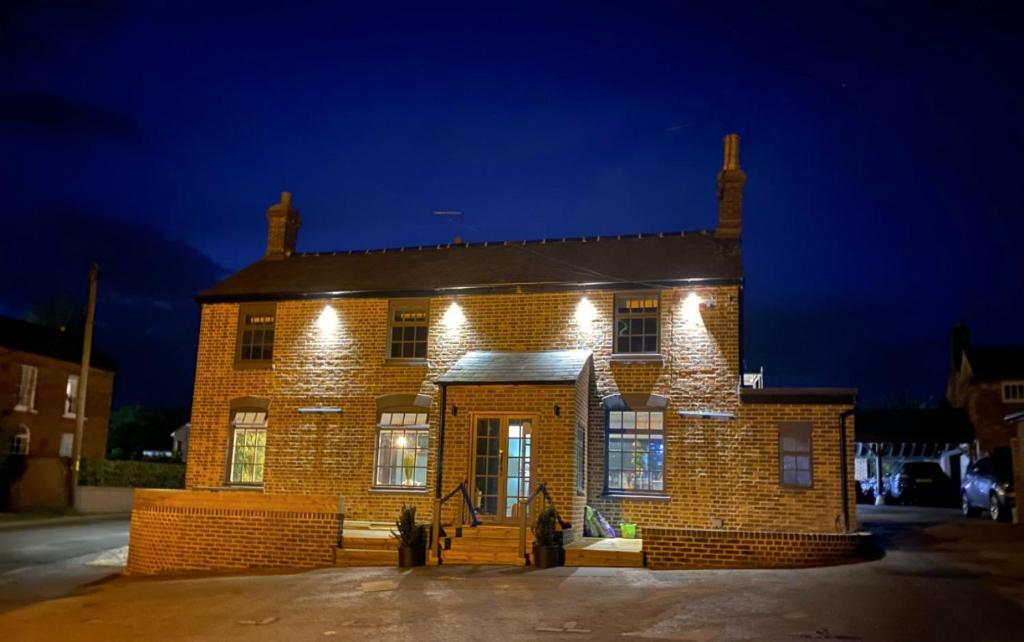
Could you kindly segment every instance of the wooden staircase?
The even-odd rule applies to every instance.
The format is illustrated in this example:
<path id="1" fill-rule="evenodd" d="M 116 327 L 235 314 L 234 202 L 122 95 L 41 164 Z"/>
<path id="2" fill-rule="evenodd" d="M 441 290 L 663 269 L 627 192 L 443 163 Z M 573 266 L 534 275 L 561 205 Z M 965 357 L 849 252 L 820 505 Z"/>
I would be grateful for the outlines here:
<path id="1" fill-rule="evenodd" d="M 476 527 L 445 527 L 441 542 L 443 547 L 441 560 L 444 565 L 500 565 L 525 566 L 525 558 L 519 555 L 519 528 L 515 526 L 480 525 Z M 531 550 L 533 539 L 532 533 L 528 530 L 526 534 L 526 548 L 528 554 Z"/>
<path id="2" fill-rule="evenodd" d="M 335 566 L 345 567 L 362 566 L 396 566 L 398 559 L 398 541 L 391 533 L 392 525 L 381 522 L 352 522 L 346 521 L 344 526 L 342 546 L 335 549 Z"/>

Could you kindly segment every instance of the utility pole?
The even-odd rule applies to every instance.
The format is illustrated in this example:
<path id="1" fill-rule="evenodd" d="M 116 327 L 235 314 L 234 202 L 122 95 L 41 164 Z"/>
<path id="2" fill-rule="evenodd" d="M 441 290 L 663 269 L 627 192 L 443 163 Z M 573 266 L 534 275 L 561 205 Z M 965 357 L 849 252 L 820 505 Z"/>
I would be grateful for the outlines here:
<path id="1" fill-rule="evenodd" d="M 76 422 L 73 455 L 71 497 L 71 504 L 73 508 L 78 492 L 78 485 L 84 428 L 87 390 L 91 356 L 92 338 L 94 322 L 98 274 L 98 266 L 95 262 L 90 265 L 89 280 L 89 290 L 83 341 L 81 366 L 76 395 Z"/>

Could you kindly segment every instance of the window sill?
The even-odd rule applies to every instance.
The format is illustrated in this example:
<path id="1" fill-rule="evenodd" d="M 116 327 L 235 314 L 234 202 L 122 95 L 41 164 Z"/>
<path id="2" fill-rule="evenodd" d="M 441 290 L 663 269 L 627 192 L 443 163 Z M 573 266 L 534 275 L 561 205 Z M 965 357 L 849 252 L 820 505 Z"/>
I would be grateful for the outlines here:
<path id="1" fill-rule="evenodd" d="M 247 361 L 236 361 L 234 364 L 234 370 L 273 370 L 274 366 L 273 362 L 265 362 L 257 361 L 253 362 Z"/>
<path id="2" fill-rule="evenodd" d="M 13 410 L 17 412 L 21 412 L 31 414 L 37 414 L 40 412 L 34 408 L 29 408 L 26 406 L 22 406 L 18 405 L 20 406 L 15 406 Z"/>
<path id="3" fill-rule="evenodd" d="M 427 366 L 429 361 L 425 358 L 401 358 L 385 357 L 385 365 L 392 366 Z"/>
<path id="4" fill-rule="evenodd" d="M 370 487 L 367 492 L 378 494 L 409 494 L 424 495 L 428 493 L 429 489 L 425 487 L 395 488 L 391 487 Z"/>
<path id="5" fill-rule="evenodd" d="M 616 363 L 663 363 L 664 359 L 663 355 L 655 353 L 613 353 L 610 357 L 611 362 Z"/>
<path id="6" fill-rule="evenodd" d="M 648 493 L 637 493 L 614 491 L 607 491 L 602 494 L 602 497 L 613 499 L 640 500 L 647 501 L 671 501 L 671 496 L 666 494 Z"/>
<path id="7" fill-rule="evenodd" d="M 72 419 L 72 420 L 77 418 L 76 414 L 65 413 L 63 416 L 64 419 Z"/>
<path id="8" fill-rule="evenodd" d="M 790 485 L 780 484 L 780 490 L 787 492 L 802 492 L 814 490 L 813 485 L 803 486 Z"/>

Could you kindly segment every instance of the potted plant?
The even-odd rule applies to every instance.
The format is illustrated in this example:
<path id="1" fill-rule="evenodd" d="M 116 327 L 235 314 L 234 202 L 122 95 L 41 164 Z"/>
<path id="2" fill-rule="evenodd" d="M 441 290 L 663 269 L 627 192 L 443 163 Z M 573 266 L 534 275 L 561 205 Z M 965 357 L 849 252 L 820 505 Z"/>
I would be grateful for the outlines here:
<path id="1" fill-rule="evenodd" d="M 403 470 L 404 476 L 403 481 L 403 485 L 414 485 L 415 481 L 414 477 L 415 473 L 416 455 L 411 452 L 406 452 L 403 457 Z"/>
<path id="2" fill-rule="evenodd" d="M 408 568 L 424 565 L 426 560 L 425 531 L 424 526 L 416 523 L 416 507 L 403 505 L 395 525 L 398 531 L 392 531 L 392 535 L 399 541 L 398 556 L 399 567 Z"/>
<path id="3" fill-rule="evenodd" d="M 538 513 L 532 529 L 534 537 L 533 550 L 533 565 L 538 568 L 551 568 L 559 565 L 562 554 L 562 547 L 557 536 L 556 525 L 558 521 L 558 515 L 556 509 L 552 506 L 547 506 Z"/>

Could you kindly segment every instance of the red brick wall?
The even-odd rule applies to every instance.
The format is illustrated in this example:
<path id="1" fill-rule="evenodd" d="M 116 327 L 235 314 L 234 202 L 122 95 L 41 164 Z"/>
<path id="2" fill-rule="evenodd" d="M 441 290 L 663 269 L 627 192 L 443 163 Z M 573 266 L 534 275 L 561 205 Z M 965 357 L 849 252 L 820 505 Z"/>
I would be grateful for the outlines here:
<path id="1" fill-rule="evenodd" d="M 131 520 L 131 540 L 127 570 L 130 574 L 153 574 L 178 571 L 273 568 L 302 568 L 332 565 L 338 534 L 338 500 L 337 496 L 309 495 L 300 497 L 241 491 L 180 491 L 136 490 Z"/>
<path id="2" fill-rule="evenodd" d="M 804 567 L 841 563 L 874 554 L 873 544 L 869 534 L 820 534 L 765 531 L 758 532 L 692 529 L 644 528 L 642 534 L 647 567 L 655 569 L 755 568 Z"/>

